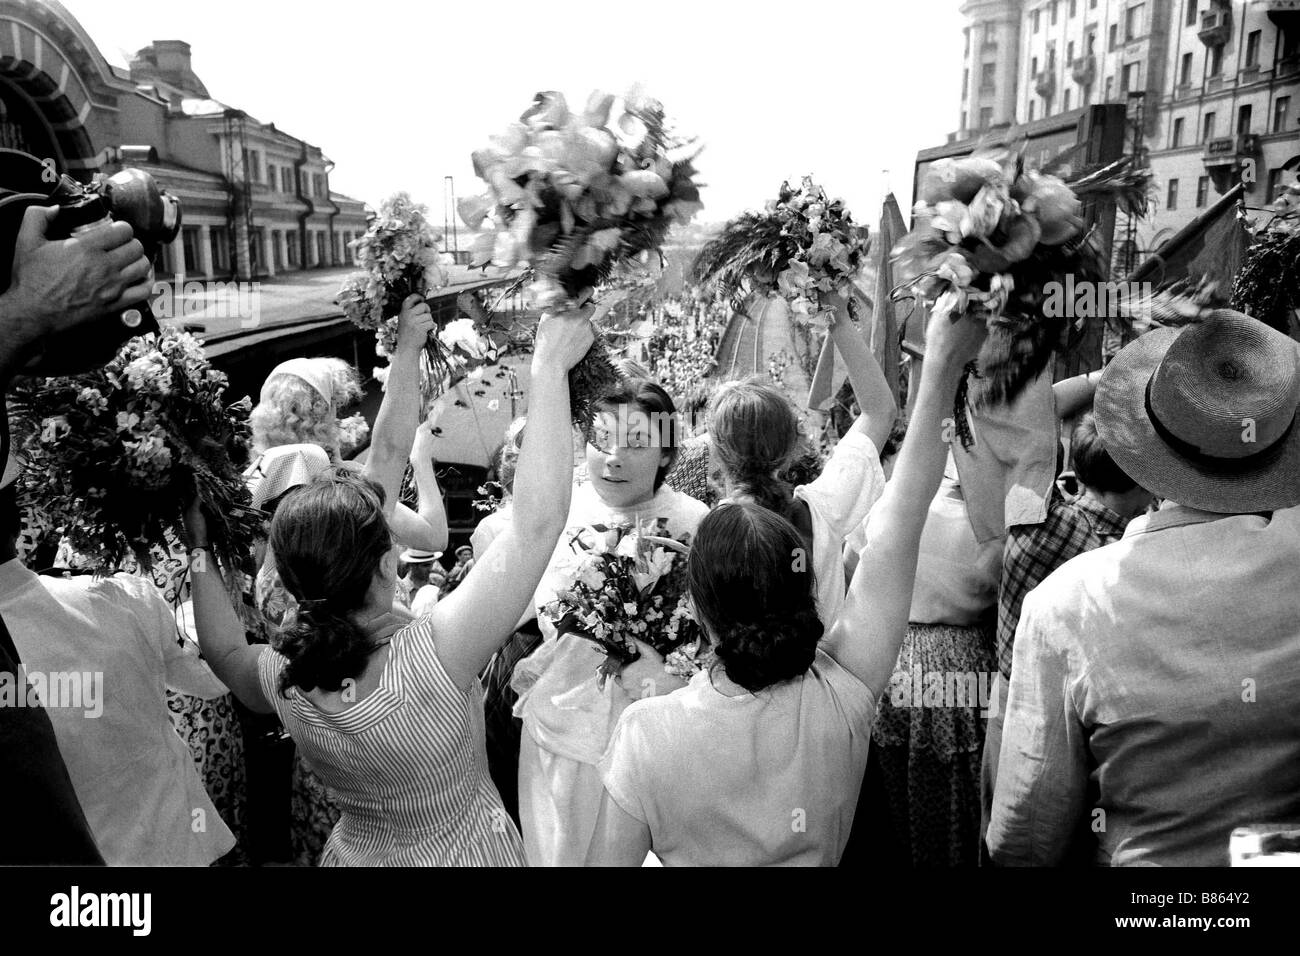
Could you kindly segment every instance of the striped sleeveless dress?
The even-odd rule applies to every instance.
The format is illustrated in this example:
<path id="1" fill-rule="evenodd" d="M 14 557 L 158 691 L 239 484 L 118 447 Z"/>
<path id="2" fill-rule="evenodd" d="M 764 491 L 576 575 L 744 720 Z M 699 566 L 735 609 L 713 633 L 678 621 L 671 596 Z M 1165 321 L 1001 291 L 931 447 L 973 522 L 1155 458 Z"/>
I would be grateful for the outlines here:
<path id="1" fill-rule="evenodd" d="M 342 714 L 320 712 L 296 687 L 281 695 L 278 682 L 288 660 L 268 646 L 259 659 L 261 687 L 309 765 L 333 796 L 342 814 L 323 851 L 320 866 L 525 866 L 521 839 L 489 777 L 485 751 L 482 691 L 476 680 L 468 693 L 457 687 L 443 669 L 436 654 L 431 624 L 425 618 L 402 629 L 393 636 L 378 688 Z"/>

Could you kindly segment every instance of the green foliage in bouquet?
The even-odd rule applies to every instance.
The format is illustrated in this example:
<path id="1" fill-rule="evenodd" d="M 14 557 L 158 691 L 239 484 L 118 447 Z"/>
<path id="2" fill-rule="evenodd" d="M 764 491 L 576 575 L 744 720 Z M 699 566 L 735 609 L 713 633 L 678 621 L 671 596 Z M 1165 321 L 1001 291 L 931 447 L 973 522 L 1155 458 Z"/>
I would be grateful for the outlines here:
<path id="1" fill-rule="evenodd" d="M 250 457 L 249 398 L 225 406 L 226 375 L 210 366 L 197 339 L 171 328 L 129 340 L 106 367 L 76 376 L 19 380 L 11 390 L 15 450 L 26 466 L 19 481 L 20 501 L 41 512 L 42 524 L 63 530 L 74 550 L 96 571 L 112 573 L 133 557 L 141 568 L 152 568 L 154 546 L 167 554 L 170 536 L 179 539 L 184 510 L 196 492 L 208 516 L 212 553 L 225 567 L 251 572 L 254 536 L 261 526 L 262 513 L 253 509 L 240 467 Z"/>
<path id="2" fill-rule="evenodd" d="M 691 269 L 696 282 L 731 299 L 738 309 L 751 292 L 778 293 L 787 300 L 796 323 L 828 328 L 832 310 L 825 297 L 836 293 L 853 303 L 853 281 L 866 264 L 870 246 L 868 227 L 855 225 L 843 200 L 831 198 L 808 176 L 797 189 L 783 182 L 777 200 L 769 201 L 763 213 L 747 212 L 727 223 L 720 234 L 702 248 Z"/>

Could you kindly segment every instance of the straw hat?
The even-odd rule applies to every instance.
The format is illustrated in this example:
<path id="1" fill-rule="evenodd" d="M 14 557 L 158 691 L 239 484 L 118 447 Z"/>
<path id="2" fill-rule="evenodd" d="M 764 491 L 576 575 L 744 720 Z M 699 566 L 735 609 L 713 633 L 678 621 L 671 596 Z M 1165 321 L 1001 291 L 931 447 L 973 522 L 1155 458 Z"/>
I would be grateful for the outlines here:
<path id="1" fill-rule="evenodd" d="M 1099 434 L 1111 458 L 1135 481 L 1155 494 L 1201 510 L 1232 515 L 1300 506 L 1300 427 L 1296 423 L 1300 401 L 1300 343 L 1237 311 L 1216 309 L 1194 325 L 1150 331 L 1123 349 L 1102 374 L 1095 397 L 1095 416 Z"/>

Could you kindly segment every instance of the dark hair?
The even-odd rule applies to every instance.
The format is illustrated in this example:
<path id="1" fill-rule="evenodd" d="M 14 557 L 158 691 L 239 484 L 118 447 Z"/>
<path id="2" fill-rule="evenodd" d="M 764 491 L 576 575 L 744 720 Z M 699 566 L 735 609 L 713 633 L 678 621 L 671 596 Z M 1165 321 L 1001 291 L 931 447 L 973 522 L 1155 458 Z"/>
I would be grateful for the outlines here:
<path id="1" fill-rule="evenodd" d="M 717 660 L 731 680 L 753 693 L 805 673 L 813 662 L 824 629 L 816 610 L 815 579 L 803 539 L 789 520 L 753 503 L 728 503 L 710 512 L 699 525 L 690 551 L 687 572 L 689 590 L 697 619 L 710 637 Z"/>
<path id="2" fill-rule="evenodd" d="M 1077 480 L 1089 488 L 1099 492 L 1124 493 L 1135 489 L 1138 485 L 1113 460 L 1106 450 L 1098 433 L 1093 413 L 1089 411 L 1082 416 L 1071 435 L 1070 452 Z"/>
<path id="3" fill-rule="evenodd" d="M 899 453 L 907 433 L 907 420 L 900 414 L 895 420 L 888 435 L 879 451 L 881 461 L 883 462 Z"/>
<path id="4" fill-rule="evenodd" d="M 285 495 L 271 524 L 270 543 L 281 580 L 300 605 L 296 622 L 284 630 L 277 648 L 289 661 L 279 681 L 282 694 L 290 687 L 339 691 L 344 680 L 361 674 L 374 647 L 368 636 L 350 617 L 364 605 L 369 587 L 383 557 L 392 548 L 392 536 L 384 514 L 384 492 L 377 484 L 349 470 L 335 469 Z"/>
<path id="5" fill-rule="evenodd" d="M 661 453 L 669 454 L 669 461 L 658 468 L 653 487 L 657 492 L 676 463 L 679 452 L 679 435 L 680 431 L 675 404 L 669 395 L 659 384 L 648 378 L 627 378 L 602 393 L 593 404 L 593 410 L 610 412 L 621 406 L 634 406 L 649 417 L 652 423 L 657 424 L 657 434 Z"/>
<path id="6" fill-rule="evenodd" d="M 785 516 L 791 509 L 792 493 L 789 484 L 773 474 L 788 467 L 797 451 L 800 437 L 795 410 L 783 393 L 772 385 L 755 380 L 722 385 L 711 399 L 708 414 L 708 431 L 727 478 L 764 507 Z"/>

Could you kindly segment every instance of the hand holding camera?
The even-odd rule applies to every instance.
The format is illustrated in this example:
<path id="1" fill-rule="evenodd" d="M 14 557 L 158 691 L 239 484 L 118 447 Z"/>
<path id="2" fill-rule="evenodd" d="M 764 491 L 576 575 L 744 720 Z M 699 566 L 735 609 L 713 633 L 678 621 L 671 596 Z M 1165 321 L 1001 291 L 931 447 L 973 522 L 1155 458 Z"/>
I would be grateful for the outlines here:
<path id="1" fill-rule="evenodd" d="M 15 349 L 22 353 L 49 337 L 149 298 L 152 283 L 152 271 L 139 240 L 134 239 L 131 226 L 124 222 L 110 222 L 76 237 L 51 241 L 45 234 L 60 212 L 58 207 L 29 206 L 25 212 L 15 246 L 9 289 L 0 295 L 0 315 Z"/>

